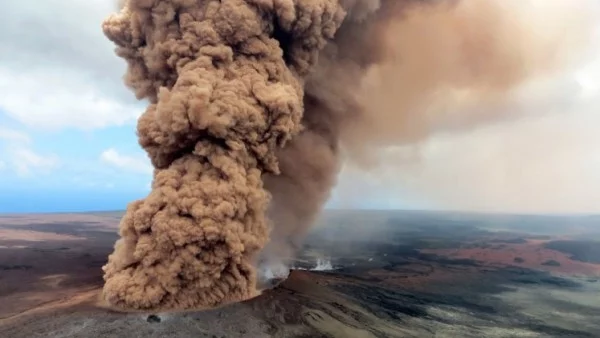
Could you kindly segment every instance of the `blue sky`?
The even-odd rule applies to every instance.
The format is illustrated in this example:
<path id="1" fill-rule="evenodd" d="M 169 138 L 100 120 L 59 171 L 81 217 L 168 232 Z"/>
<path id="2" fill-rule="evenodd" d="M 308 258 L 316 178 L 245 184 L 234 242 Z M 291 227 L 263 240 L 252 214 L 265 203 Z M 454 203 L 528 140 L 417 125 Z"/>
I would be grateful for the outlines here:
<path id="1" fill-rule="evenodd" d="M 151 179 L 151 168 L 144 154 L 137 145 L 134 125 L 115 126 L 92 130 L 79 130 L 75 128 L 69 128 L 62 130 L 36 130 L 22 125 L 8 118 L 4 110 L 0 110 L 1 119 L 7 121 L 0 130 L 0 152 L 3 164 L 0 170 L 0 212 L 45 211 L 73 211 L 122 209 L 132 199 L 143 197 L 148 191 L 148 186 Z"/>
<path id="2" fill-rule="evenodd" d="M 3 25 L 0 35 L 0 206 L 0 212 L 40 212 L 106 210 L 123 209 L 130 200 L 144 197 L 148 193 L 151 180 L 151 168 L 145 154 L 138 146 L 135 131 L 136 119 L 144 109 L 144 102 L 138 102 L 121 81 L 126 65 L 113 54 L 113 45 L 101 34 L 101 21 L 116 8 L 112 0 L 22 0 L 8 2 L 0 15 Z M 350 166 L 344 167 L 329 207 L 396 208 L 422 208 L 530 212 L 600 212 L 600 76 L 600 35 L 596 34 L 588 59 L 577 68 L 528 89 L 519 103 L 520 110 L 545 113 L 452 135 L 434 135 L 422 144 L 390 150 L 384 154 L 384 165 L 361 170 Z"/>

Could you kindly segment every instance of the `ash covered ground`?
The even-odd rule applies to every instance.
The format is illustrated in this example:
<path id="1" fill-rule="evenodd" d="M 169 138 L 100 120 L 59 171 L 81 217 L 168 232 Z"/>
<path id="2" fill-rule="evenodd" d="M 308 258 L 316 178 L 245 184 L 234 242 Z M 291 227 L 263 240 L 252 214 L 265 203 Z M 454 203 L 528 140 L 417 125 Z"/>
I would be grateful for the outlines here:
<path id="1" fill-rule="evenodd" d="M 309 236 L 287 279 L 257 298 L 212 310 L 200 312 L 143 314 L 139 313 L 119 313 L 99 307 L 97 301 L 103 284 L 101 268 L 117 237 L 117 226 L 122 213 L 27 215 L 5 215 L 0 218 L 0 337 L 191 337 L 433 337 L 596 337 L 600 335 L 600 326 L 595 319 L 600 313 L 600 307 L 595 300 L 600 289 L 600 233 L 588 231 L 599 221 L 600 217 L 556 217 L 489 215 L 387 211 L 328 211 L 321 218 L 318 225 Z"/>

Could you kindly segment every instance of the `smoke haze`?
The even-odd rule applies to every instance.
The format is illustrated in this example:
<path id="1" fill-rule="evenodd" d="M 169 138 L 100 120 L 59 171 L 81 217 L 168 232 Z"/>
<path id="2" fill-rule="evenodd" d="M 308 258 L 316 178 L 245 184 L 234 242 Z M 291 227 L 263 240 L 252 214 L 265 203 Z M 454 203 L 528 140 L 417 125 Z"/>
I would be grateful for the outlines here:
<path id="1" fill-rule="evenodd" d="M 436 131 L 468 127 L 505 117 L 497 107 L 511 101 L 513 90 L 529 80 L 567 66 L 572 60 L 571 52 L 585 43 L 586 21 L 565 8 L 548 7 L 547 15 L 556 15 L 559 24 L 549 27 L 537 24 L 528 13 L 535 7 L 504 1 L 446 1 L 288 0 L 172 0 L 168 1 L 130 0 L 118 4 L 121 11 L 104 21 L 104 32 L 117 46 L 117 54 L 129 62 L 125 81 L 139 99 L 148 99 L 150 105 L 138 121 L 138 138 L 155 167 L 152 190 L 148 197 L 130 204 L 120 226 L 120 238 L 105 268 L 104 299 L 118 308 L 140 310 L 173 310 L 207 308 L 258 295 L 257 266 L 282 263 L 292 256 L 328 198 L 344 160 L 365 168 L 394 159 L 370 156 L 387 146 L 411 144 L 427 138 Z"/>
<path id="2" fill-rule="evenodd" d="M 344 167 L 333 203 L 336 207 L 347 208 L 358 205 L 381 207 L 469 211 L 527 213 L 583 213 L 598 212 L 598 194 L 600 162 L 597 153 L 600 137 L 597 131 L 598 88 L 588 78 L 596 76 L 600 54 L 600 28 L 590 22 L 591 15 L 598 15 L 598 4 L 588 1 L 566 2 L 507 2 L 515 14 L 528 18 L 526 31 L 537 54 L 539 63 L 533 69 L 538 76 L 530 76 L 520 85 L 494 96 L 483 95 L 479 88 L 467 91 L 449 91 L 442 101 L 429 99 L 445 105 L 446 110 L 428 106 L 432 123 L 418 119 L 418 114 L 406 115 L 403 124 L 385 124 L 386 119 L 380 120 L 379 131 L 409 126 L 423 132 L 411 142 L 398 142 L 383 151 L 374 147 L 361 153 L 369 161 L 348 161 Z M 375 94 L 384 110 L 390 100 L 395 100 L 400 94 Z M 557 58 L 550 63 L 543 56 L 543 50 Z M 566 42 L 562 47 L 554 45 L 558 40 Z M 582 69 L 579 65 L 591 62 L 590 66 Z M 396 67 L 401 68 L 405 63 L 397 63 Z M 493 2 L 486 2 L 485 6 L 493 6 Z M 544 35 L 543 41 L 535 39 Z M 532 5 L 539 6 L 535 12 Z"/>

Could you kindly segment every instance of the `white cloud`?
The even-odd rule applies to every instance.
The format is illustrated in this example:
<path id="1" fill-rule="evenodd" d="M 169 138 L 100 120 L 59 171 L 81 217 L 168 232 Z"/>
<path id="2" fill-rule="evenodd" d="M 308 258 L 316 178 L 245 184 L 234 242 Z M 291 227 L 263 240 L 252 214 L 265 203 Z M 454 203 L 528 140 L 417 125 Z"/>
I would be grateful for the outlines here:
<path id="1" fill-rule="evenodd" d="M 11 143 L 12 144 L 16 143 L 19 144 L 29 144 L 31 141 L 29 135 L 23 132 L 17 130 L 0 127 L 0 140 Z"/>
<path id="2" fill-rule="evenodd" d="M 45 155 L 35 152 L 32 148 L 32 140 L 28 134 L 18 130 L 3 128 L 0 127 L 0 141 L 3 141 L 4 146 L 0 154 L 6 160 L 2 160 L 0 164 L 0 169 L 5 169 L 10 168 L 18 175 L 22 177 L 28 177 L 36 173 L 46 173 L 56 168 L 59 164 L 59 158 L 55 155 Z"/>
<path id="3" fill-rule="evenodd" d="M 0 32 L 0 45 L 4 46 L 0 58 L 0 108 L 13 118 L 31 127 L 56 129 L 68 127 L 91 129 L 134 122 L 143 109 L 143 105 L 135 100 L 133 93 L 126 89 L 122 80 L 125 70 L 125 62 L 114 55 L 114 45 L 102 34 L 101 21 L 116 8 L 113 1 L 105 0 L 80 1 L 76 0 L 23 0 L 6 2 L 0 15 L 4 28 Z M 67 13 L 57 17 L 56 13 Z"/>
<path id="4" fill-rule="evenodd" d="M 136 120 L 142 110 L 134 104 L 125 103 L 117 98 L 105 94 L 94 84 L 76 71 L 62 69 L 49 69 L 20 74 L 8 69 L 3 69 L 0 65 L 0 107 L 10 116 L 16 120 L 30 127 L 44 129 L 58 129 L 66 127 L 73 127 L 87 130 L 115 125 L 122 125 Z"/>
<path id="5" fill-rule="evenodd" d="M 57 167 L 59 163 L 58 157 L 54 155 L 45 156 L 37 153 L 30 149 L 26 148 L 18 148 L 11 151 L 12 163 L 15 170 L 18 175 L 24 177 L 28 177 L 34 173 L 46 173 Z"/>
<path id="6" fill-rule="evenodd" d="M 111 148 L 106 150 L 100 155 L 100 159 L 104 162 L 120 169 L 132 172 L 144 174 L 152 174 L 153 169 L 148 158 L 124 155 L 123 155 L 113 148 Z"/>
<path id="7" fill-rule="evenodd" d="M 597 25 L 591 38 L 592 44 L 587 55 L 589 62 L 575 72 L 574 76 L 581 87 L 582 91 L 581 100 L 599 98 L 600 96 L 600 25 Z"/>

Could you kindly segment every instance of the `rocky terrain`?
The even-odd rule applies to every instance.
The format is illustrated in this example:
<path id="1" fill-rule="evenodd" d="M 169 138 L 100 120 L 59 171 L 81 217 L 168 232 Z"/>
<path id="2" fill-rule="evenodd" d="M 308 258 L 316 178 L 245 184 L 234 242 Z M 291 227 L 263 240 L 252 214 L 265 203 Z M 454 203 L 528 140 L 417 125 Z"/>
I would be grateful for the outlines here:
<path id="1" fill-rule="evenodd" d="M 102 283 L 101 267 L 111 251 L 121 213 L 18 215 L 0 215 L 0 337 L 11 337 L 345 337 L 600 337 L 600 326 L 596 319 L 600 313 L 600 305 L 595 301 L 600 290 L 600 243 L 594 229 L 600 218 L 590 217 L 548 217 L 369 211 L 332 211 L 326 213 L 309 237 L 288 278 L 276 287 L 251 300 L 208 311 L 173 314 L 123 314 L 99 306 L 98 296 Z"/>

